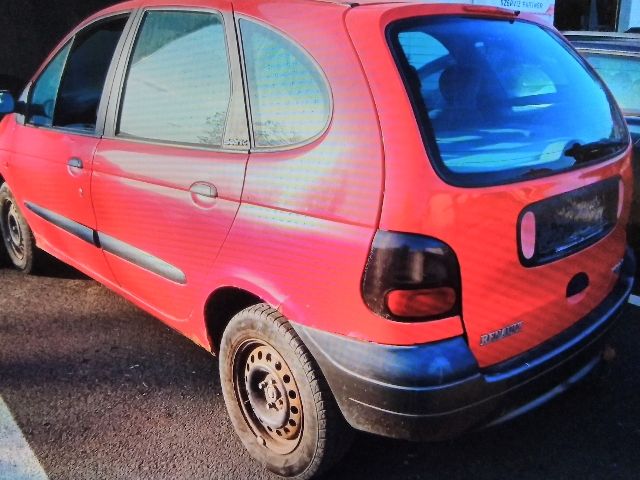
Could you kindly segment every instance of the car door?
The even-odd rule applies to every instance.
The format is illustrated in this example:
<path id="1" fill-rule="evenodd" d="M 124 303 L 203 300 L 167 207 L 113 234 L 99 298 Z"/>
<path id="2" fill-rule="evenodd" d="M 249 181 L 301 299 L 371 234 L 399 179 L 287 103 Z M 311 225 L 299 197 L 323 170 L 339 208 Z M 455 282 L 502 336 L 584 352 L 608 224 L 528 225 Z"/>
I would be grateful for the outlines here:
<path id="1" fill-rule="evenodd" d="M 235 217 L 240 202 L 248 153 L 248 134 L 237 48 L 230 2 L 211 2 L 211 8 L 149 8 L 142 10 L 135 38 L 131 43 L 128 56 L 118 68 L 120 87 L 112 96 L 105 134 L 95 153 L 92 188 L 99 240 L 108 262 L 120 285 L 143 306 L 167 321 L 182 322 L 189 318 L 196 293 L 201 289 Z"/>
<path id="2" fill-rule="evenodd" d="M 17 125 L 14 136 L 14 152 L 10 165 L 12 187 L 35 235 L 39 246 L 101 280 L 110 281 L 114 280 L 103 254 L 94 241 L 95 216 L 91 202 L 91 171 L 93 155 L 101 134 L 101 105 L 106 108 L 105 86 L 114 59 L 124 46 L 123 34 L 128 24 L 129 14 L 125 13 L 94 21 L 73 34 L 43 69 L 33 84 L 29 94 L 27 112 L 23 120 Z"/>

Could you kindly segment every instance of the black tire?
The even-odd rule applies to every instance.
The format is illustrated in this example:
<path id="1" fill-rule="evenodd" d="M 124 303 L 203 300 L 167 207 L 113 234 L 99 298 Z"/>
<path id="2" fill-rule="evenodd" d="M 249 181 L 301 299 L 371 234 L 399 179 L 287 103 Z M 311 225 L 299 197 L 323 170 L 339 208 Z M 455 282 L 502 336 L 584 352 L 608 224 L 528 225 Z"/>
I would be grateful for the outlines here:
<path id="1" fill-rule="evenodd" d="M 0 232 L 2 236 L 3 244 L 3 254 L 16 269 L 26 274 L 32 273 L 36 264 L 36 258 L 38 255 L 34 237 L 11 191 L 5 182 L 0 188 Z"/>
<path id="2" fill-rule="evenodd" d="M 311 355 L 285 317 L 265 303 L 246 308 L 232 318 L 223 335 L 220 351 L 220 376 L 225 402 L 236 431 L 249 453 L 269 470 L 283 477 L 305 480 L 317 477 L 337 463 L 347 451 L 353 438 L 353 432 L 344 419 L 322 374 Z"/>

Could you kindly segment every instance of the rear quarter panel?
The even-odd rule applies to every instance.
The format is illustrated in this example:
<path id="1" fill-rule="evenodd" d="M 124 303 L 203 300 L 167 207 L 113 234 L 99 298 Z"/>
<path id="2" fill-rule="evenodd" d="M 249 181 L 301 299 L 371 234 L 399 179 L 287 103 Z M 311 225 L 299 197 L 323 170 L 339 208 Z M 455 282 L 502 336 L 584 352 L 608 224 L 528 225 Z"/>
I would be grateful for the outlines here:
<path id="1" fill-rule="evenodd" d="M 331 87 L 334 111 L 330 125 L 322 137 L 308 145 L 283 152 L 254 152 L 250 155 L 241 207 L 228 238 L 217 261 L 211 284 L 236 286 L 252 291 L 268 302 L 280 308 L 292 321 L 330 332 L 386 344 L 413 344 L 459 335 L 462 331 L 459 319 L 442 321 L 438 324 L 419 327 L 387 321 L 368 310 L 361 297 L 362 274 L 378 222 L 384 186 L 384 157 L 377 113 L 366 78 L 345 27 L 344 18 L 348 8 L 331 4 L 304 2 L 260 2 L 234 1 L 235 13 L 249 19 L 255 19 L 283 32 L 308 52 L 322 68 Z"/>

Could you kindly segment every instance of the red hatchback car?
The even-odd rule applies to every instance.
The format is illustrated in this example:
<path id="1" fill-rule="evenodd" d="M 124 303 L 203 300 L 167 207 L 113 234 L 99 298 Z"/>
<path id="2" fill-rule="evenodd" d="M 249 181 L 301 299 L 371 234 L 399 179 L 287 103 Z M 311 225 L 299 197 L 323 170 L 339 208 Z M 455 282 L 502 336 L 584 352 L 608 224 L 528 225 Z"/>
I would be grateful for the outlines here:
<path id="1" fill-rule="evenodd" d="M 82 270 L 220 357 L 220 375 L 227 407 L 238 434 L 251 454 L 279 475 L 304 479 L 325 471 L 347 450 L 351 428 L 402 439 L 444 439 L 476 427 L 502 422 L 534 408 L 585 376 L 599 361 L 606 337 L 628 296 L 633 283 L 634 259 L 626 247 L 626 227 L 632 190 L 630 133 L 607 87 L 557 32 L 518 12 L 489 7 L 418 2 L 286 0 L 135 0 L 103 11 L 83 23 L 59 45 L 17 101 L 3 92 L 0 110 L 8 114 L 0 125 L 0 224 L 8 257 L 25 273 L 37 266 L 39 248 Z"/>

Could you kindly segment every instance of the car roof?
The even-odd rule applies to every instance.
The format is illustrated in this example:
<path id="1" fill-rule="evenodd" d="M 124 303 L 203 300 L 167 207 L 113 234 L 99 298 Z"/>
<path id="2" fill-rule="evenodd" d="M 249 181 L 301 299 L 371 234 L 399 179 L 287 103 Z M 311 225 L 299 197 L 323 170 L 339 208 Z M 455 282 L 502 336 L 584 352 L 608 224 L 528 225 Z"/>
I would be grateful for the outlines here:
<path id="1" fill-rule="evenodd" d="M 300 1 L 305 1 L 313 3 L 326 3 L 348 7 L 352 7 L 370 5 L 401 4 L 453 4 L 457 3 L 466 5 L 468 2 L 461 0 L 459 2 L 443 0 L 297 0 Z M 143 5 L 152 4 L 156 3 L 152 0 L 128 0 L 106 9 L 106 11 L 117 10 L 125 8 L 134 8 Z M 179 0 L 177 4 L 181 3 Z"/>
<path id="2" fill-rule="evenodd" d="M 566 37 L 576 48 L 586 50 L 600 50 L 606 52 L 612 52 L 626 54 L 633 56 L 640 55 L 640 34 L 635 34 L 612 32 L 592 32 L 572 31 L 563 33 Z"/>

